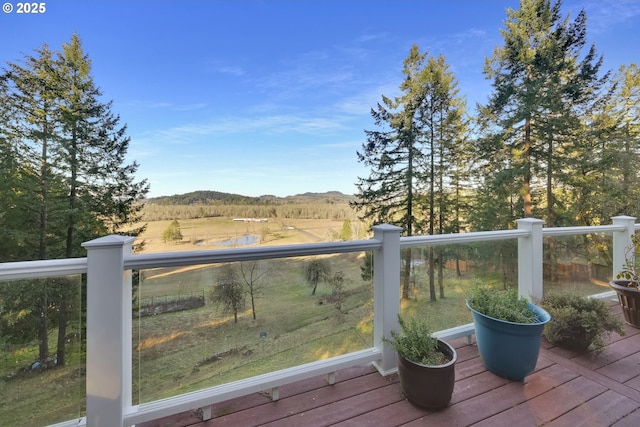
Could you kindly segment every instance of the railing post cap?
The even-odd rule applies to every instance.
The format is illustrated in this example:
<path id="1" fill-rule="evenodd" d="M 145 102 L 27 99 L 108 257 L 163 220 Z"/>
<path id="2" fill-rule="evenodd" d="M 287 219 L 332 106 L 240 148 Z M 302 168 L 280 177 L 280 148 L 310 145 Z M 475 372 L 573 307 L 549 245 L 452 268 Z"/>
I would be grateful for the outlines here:
<path id="1" fill-rule="evenodd" d="M 113 247 L 123 246 L 134 241 L 136 237 L 129 236 L 113 235 L 110 235 L 102 237 L 86 242 L 82 243 L 81 246 L 88 249 L 98 248 Z"/>
<path id="2" fill-rule="evenodd" d="M 636 220 L 636 217 L 630 216 L 623 215 L 619 216 L 615 216 L 610 218 L 614 221 L 618 220 L 619 221 Z"/>
<path id="3" fill-rule="evenodd" d="M 519 224 L 539 224 L 544 223 L 544 220 L 530 217 L 525 218 L 518 219 L 515 221 Z"/>
<path id="4" fill-rule="evenodd" d="M 388 224 L 380 224 L 372 227 L 373 230 L 386 231 L 402 231 L 402 228 L 400 227 Z"/>

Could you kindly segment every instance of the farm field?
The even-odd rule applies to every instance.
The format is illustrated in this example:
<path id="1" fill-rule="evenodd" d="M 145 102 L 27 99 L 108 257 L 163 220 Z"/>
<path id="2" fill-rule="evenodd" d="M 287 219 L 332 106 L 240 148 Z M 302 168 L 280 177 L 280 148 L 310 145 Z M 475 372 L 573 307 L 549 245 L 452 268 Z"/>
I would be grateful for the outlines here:
<path id="1" fill-rule="evenodd" d="M 147 228 L 138 240 L 144 240 L 145 246 L 142 252 L 147 253 L 211 249 L 222 249 L 237 246 L 227 241 L 245 236 L 256 236 L 256 242 L 251 245 L 281 245 L 340 240 L 338 237 L 345 220 L 319 219 L 270 219 L 265 222 L 251 222 L 235 221 L 231 218 L 225 217 L 215 217 L 213 218 L 200 218 L 179 220 L 180 228 L 183 238 L 180 242 L 164 242 L 162 237 L 163 231 L 171 224 L 171 220 L 152 221 L 147 223 Z M 364 235 L 365 226 L 356 221 L 351 222 L 354 235 Z"/>

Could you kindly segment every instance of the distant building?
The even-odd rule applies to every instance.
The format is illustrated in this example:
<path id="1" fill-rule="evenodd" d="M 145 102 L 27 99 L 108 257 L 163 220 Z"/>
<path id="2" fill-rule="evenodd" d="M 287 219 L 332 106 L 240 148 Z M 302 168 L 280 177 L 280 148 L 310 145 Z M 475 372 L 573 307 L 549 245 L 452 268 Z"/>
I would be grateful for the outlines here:
<path id="1" fill-rule="evenodd" d="M 233 218 L 233 221 L 242 222 L 266 222 L 269 221 L 265 218 Z"/>

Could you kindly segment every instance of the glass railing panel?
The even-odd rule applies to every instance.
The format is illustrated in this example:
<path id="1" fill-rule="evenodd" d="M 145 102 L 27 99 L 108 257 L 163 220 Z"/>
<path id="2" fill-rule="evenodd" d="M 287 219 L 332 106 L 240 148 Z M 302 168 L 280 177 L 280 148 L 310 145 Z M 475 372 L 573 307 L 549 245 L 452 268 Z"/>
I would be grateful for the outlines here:
<path id="1" fill-rule="evenodd" d="M 564 236 L 544 237 L 543 267 L 544 271 L 543 278 L 544 294 L 570 293 L 585 296 L 606 292 L 611 290 L 607 283 L 612 279 L 612 234 L 595 233 L 591 234 Z"/>
<path id="2" fill-rule="evenodd" d="M 133 329 L 133 361 L 134 403 L 143 403 L 340 355 L 372 347 L 373 311 L 371 278 L 362 273 L 365 257 L 362 252 L 323 256 L 143 270 L 134 274 L 135 304 L 138 309 L 134 315 Z"/>
<path id="3" fill-rule="evenodd" d="M 498 289 L 517 288 L 517 240 L 505 240 L 411 248 L 411 258 L 408 290 L 402 300 L 401 311 L 404 316 L 419 316 L 426 319 L 434 332 L 466 324 L 472 322 L 471 314 L 466 305 L 466 299 L 474 285 L 489 285 Z M 402 257 L 405 258 L 409 249 L 403 249 Z M 408 263 L 402 260 L 403 271 Z M 407 280 L 404 273 L 402 283 Z"/>
<path id="4" fill-rule="evenodd" d="M 86 305 L 82 296 L 83 283 L 81 275 L 73 276 L 0 282 L 0 424 L 10 426 L 43 426 L 79 418 L 85 415 L 86 400 L 85 383 L 85 325 Z"/>

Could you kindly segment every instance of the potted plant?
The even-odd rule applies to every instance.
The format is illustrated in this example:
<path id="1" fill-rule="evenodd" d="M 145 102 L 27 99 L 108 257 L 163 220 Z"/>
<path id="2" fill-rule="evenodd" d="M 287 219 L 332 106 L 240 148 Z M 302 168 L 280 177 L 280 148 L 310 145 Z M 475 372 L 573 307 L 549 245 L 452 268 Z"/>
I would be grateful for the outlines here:
<path id="1" fill-rule="evenodd" d="M 626 323 L 636 328 L 640 328 L 640 292 L 638 288 L 640 284 L 640 270 L 634 256 L 640 249 L 640 235 L 635 234 L 631 237 L 632 243 L 627 249 L 625 260 L 622 270 L 616 276 L 617 280 L 613 280 L 609 282 L 609 286 L 616 291 L 624 316 Z"/>
<path id="2" fill-rule="evenodd" d="M 596 352 L 601 352 L 605 345 L 604 336 L 611 332 L 616 332 L 621 335 L 625 334 L 621 320 L 613 314 L 607 304 L 602 299 L 590 298 L 574 295 L 549 295 L 542 300 L 541 304 L 553 318 L 544 326 L 544 334 L 550 343 L 576 351 L 583 352 L 593 345 Z"/>
<path id="3" fill-rule="evenodd" d="M 552 317 L 542 308 L 519 296 L 515 290 L 503 291 L 498 291 L 486 286 L 474 288 L 471 295 L 467 300 L 467 307 L 471 310 L 474 322 L 476 339 L 481 359 L 488 370 L 499 376 L 512 380 L 523 381 L 526 376 L 534 370 L 536 365 L 544 326 Z"/>
<path id="4" fill-rule="evenodd" d="M 406 320 L 398 316 L 400 331 L 391 331 L 391 338 L 383 338 L 384 341 L 392 345 L 398 354 L 398 372 L 402 391 L 409 401 L 420 407 L 433 410 L 445 407 L 450 403 L 455 381 L 455 373 L 454 366 L 457 360 L 457 353 L 451 345 L 433 336 L 429 326 L 424 320 L 412 319 Z"/>

